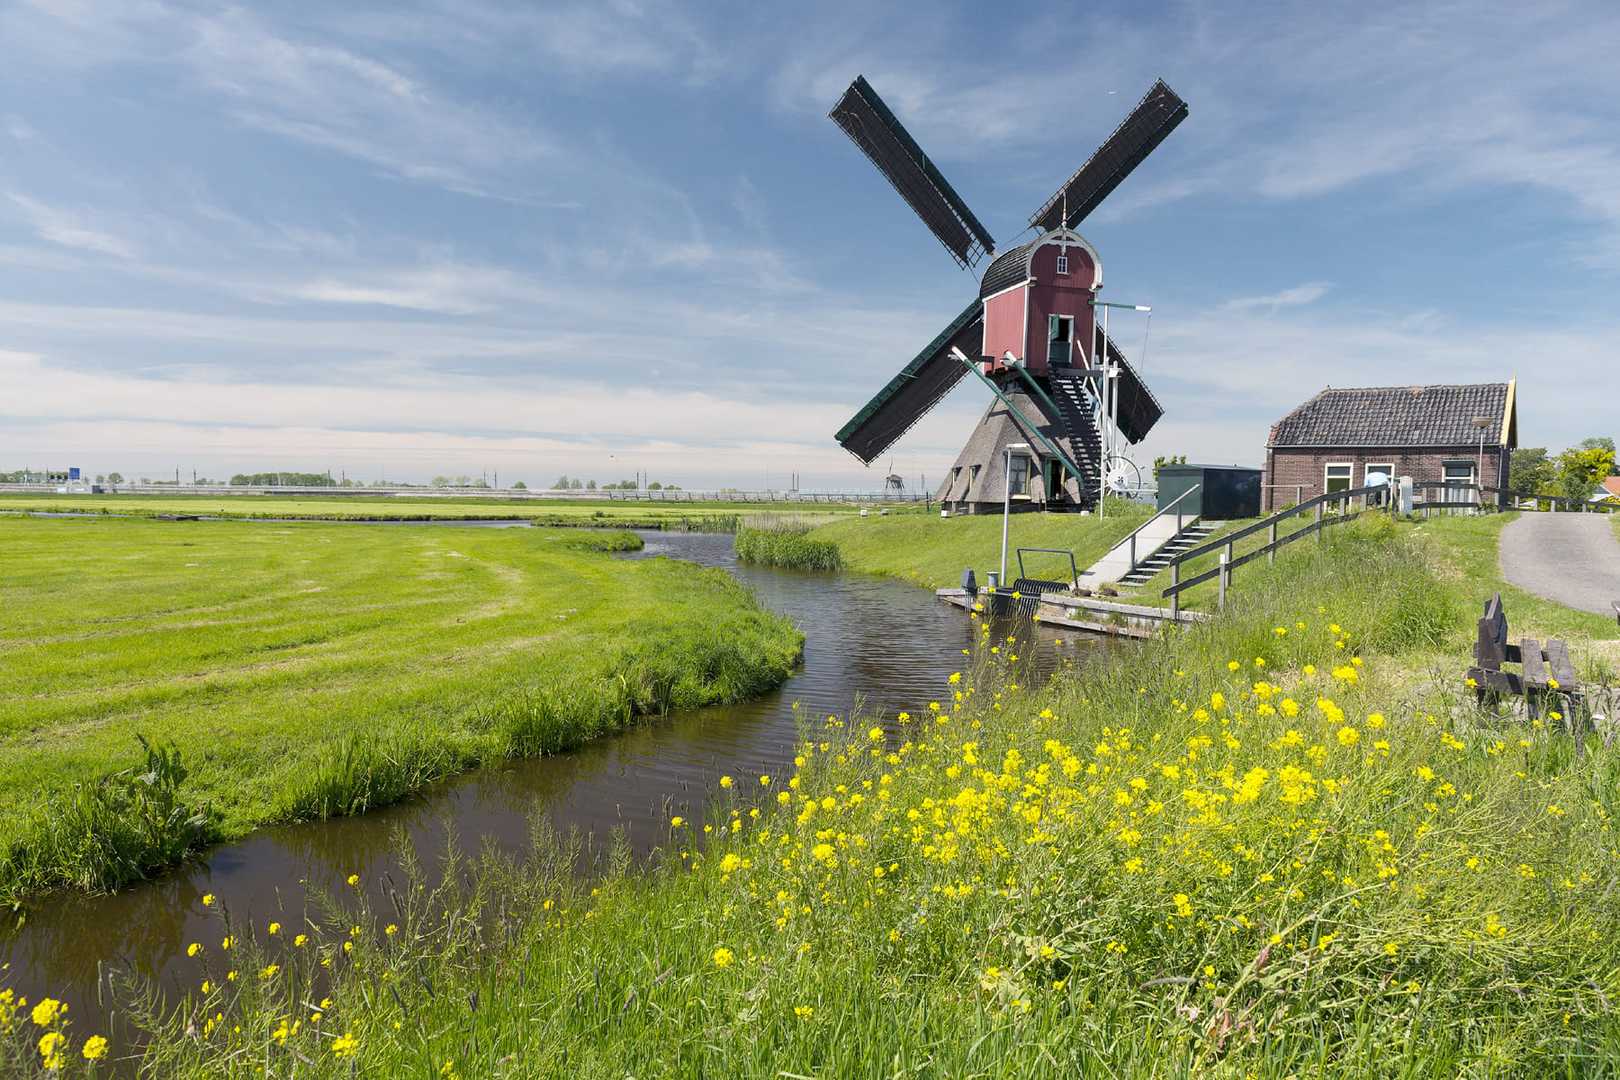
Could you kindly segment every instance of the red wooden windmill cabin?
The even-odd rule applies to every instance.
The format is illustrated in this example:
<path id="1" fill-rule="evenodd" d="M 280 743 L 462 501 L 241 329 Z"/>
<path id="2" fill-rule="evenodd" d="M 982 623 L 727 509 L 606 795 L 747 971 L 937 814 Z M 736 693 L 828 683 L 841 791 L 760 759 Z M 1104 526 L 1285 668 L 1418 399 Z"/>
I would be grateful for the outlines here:
<path id="1" fill-rule="evenodd" d="M 1100 255 L 1075 229 L 1187 115 L 1187 105 L 1159 80 L 1112 135 L 1028 221 L 1034 238 L 1003 251 L 864 78 L 856 77 L 829 115 L 872 161 L 965 270 L 993 253 L 975 298 L 837 433 L 838 443 L 869 465 L 970 373 L 988 386 L 993 398 L 939 491 L 942 504 L 955 511 L 999 510 L 1008 489 L 1021 508 L 1082 510 L 1096 507 L 1105 486 L 1123 490 L 1137 480 L 1122 445 L 1140 442 L 1163 414 L 1161 407 L 1096 319 L 1104 273 Z"/>

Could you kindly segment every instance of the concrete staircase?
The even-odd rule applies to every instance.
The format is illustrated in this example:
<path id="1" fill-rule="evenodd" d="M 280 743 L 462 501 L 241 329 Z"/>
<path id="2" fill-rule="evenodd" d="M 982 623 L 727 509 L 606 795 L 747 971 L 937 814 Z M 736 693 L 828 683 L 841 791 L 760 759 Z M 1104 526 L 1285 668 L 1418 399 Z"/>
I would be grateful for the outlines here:
<path id="1" fill-rule="evenodd" d="M 1144 560 L 1139 561 L 1137 568 L 1119 579 L 1119 584 L 1138 588 L 1168 566 L 1173 558 L 1201 544 L 1218 529 L 1217 525 L 1195 520 Z"/>
<path id="2" fill-rule="evenodd" d="M 1179 518 L 1173 513 L 1161 513 L 1113 548 L 1080 576 L 1080 584 L 1084 587 L 1095 588 L 1104 584 L 1140 585 L 1168 564 L 1170 559 L 1204 541 L 1217 527 L 1192 518 Z"/>

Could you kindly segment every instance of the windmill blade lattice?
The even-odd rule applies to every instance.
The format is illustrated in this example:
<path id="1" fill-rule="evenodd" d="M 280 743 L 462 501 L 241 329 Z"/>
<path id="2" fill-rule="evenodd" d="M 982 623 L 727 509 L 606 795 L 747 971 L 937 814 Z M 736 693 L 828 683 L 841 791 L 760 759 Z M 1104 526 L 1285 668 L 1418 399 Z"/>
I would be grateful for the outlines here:
<path id="1" fill-rule="evenodd" d="M 1187 104 L 1161 79 L 1156 82 L 1128 116 L 1101 146 L 1029 220 L 1032 226 L 1043 231 L 1061 227 L 1075 228 L 1163 141 L 1188 114 Z"/>
<path id="2" fill-rule="evenodd" d="M 995 245 L 987 231 L 863 76 L 858 75 L 828 115 L 877 167 L 963 268 L 971 267 Z"/>

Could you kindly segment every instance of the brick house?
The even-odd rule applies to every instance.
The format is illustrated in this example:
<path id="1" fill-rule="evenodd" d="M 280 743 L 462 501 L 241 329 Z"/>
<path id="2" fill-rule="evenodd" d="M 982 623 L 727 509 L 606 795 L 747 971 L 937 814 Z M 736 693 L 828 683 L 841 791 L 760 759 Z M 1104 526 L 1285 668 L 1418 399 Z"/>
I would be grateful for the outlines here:
<path id="1" fill-rule="evenodd" d="M 1382 472 L 1419 481 L 1476 483 L 1482 475 L 1484 487 L 1506 488 L 1511 451 L 1517 446 L 1516 379 L 1502 383 L 1337 389 L 1327 388 L 1279 420 L 1271 429 L 1267 443 L 1262 496 L 1264 512 L 1330 491 L 1363 486 L 1369 473 Z"/>

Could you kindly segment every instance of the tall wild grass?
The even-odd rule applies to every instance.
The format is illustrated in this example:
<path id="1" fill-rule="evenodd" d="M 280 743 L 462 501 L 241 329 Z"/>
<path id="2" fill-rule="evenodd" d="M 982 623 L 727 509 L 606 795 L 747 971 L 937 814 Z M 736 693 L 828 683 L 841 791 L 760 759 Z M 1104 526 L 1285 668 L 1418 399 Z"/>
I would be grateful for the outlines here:
<path id="1" fill-rule="evenodd" d="M 799 515 L 750 515 L 742 520 L 736 532 L 735 548 L 739 562 L 750 564 L 816 571 L 829 571 L 841 569 L 843 561 L 838 545 L 832 541 L 814 538 L 809 535 L 813 528 L 825 523 L 826 519 Z"/>

